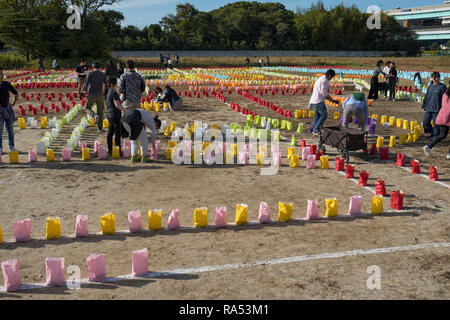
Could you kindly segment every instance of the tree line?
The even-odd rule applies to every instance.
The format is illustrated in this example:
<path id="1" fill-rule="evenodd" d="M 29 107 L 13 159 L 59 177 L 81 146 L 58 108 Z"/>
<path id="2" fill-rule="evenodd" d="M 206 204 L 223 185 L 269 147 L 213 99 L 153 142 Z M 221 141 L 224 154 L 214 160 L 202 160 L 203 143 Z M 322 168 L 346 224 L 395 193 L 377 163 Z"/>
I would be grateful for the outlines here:
<path id="1" fill-rule="evenodd" d="M 282 3 L 237 2 L 229 4 L 208 12 L 200 11 L 189 3 L 177 5 L 175 14 L 167 14 L 159 22 L 140 28 L 133 26 L 120 26 L 125 17 L 120 12 L 102 9 L 106 5 L 115 3 L 119 0 L 0 0 L 0 41 L 20 52 L 27 57 L 48 56 L 63 58 L 96 57 L 107 57 L 111 50 L 318 50 L 407 51 L 411 56 L 419 52 L 419 44 L 414 33 L 398 24 L 392 17 L 381 14 L 381 29 L 369 30 L 365 24 L 370 15 L 362 12 L 354 5 L 348 8 L 342 4 L 327 10 L 321 1 L 307 9 L 294 11 L 286 9 Z M 81 30 L 69 30 L 66 25 L 67 16 L 66 7 L 73 3 L 82 7 L 81 22 Z"/>

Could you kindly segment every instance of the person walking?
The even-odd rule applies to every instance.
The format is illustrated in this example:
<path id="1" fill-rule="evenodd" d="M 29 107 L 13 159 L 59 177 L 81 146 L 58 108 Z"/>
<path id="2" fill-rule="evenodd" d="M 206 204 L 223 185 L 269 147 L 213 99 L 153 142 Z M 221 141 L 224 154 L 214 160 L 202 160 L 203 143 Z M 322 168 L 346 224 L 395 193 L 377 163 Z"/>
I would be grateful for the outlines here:
<path id="1" fill-rule="evenodd" d="M 52 66 L 54 70 L 59 70 L 60 68 L 57 62 L 56 58 L 55 58 L 52 63 Z"/>
<path id="2" fill-rule="evenodd" d="M 105 72 L 108 79 L 111 78 L 117 78 L 117 71 L 116 67 L 112 61 L 110 59 L 107 63 L 106 70 Z"/>
<path id="3" fill-rule="evenodd" d="M 175 55 L 175 64 L 178 65 L 179 61 L 179 57 L 176 53 Z"/>
<path id="4" fill-rule="evenodd" d="M 434 137 L 432 141 L 427 145 L 423 147 L 424 151 L 427 156 L 431 156 L 431 149 L 437 144 L 443 140 L 448 136 L 450 127 L 450 81 L 449 85 L 444 94 L 442 98 L 442 106 L 436 118 L 435 126 L 439 126 L 440 132 L 438 136 Z M 450 161 L 450 147 L 446 157 Z"/>
<path id="5" fill-rule="evenodd" d="M 163 66 L 164 66 L 164 60 L 165 62 L 164 57 L 160 51 L 159 55 L 160 57 L 160 61 Z"/>
<path id="6" fill-rule="evenodd" d="M 97 122 L 98 126 L 98 131 L 99 133 L 103 132 L 103 122 L 104 100 L 104 92 L 106 92 L 106 82 L 107 78 L 105 73 L 99 70 L 100 68 L 100 62 L 94 62 L 93 65 L 94 70 L 89 72 L 83 87 L 83 92 L 87 93 L 87 99 L 86 108 L 91 116 L 94 116 Z M 92 107 L 95 103 L 97 107 L 97 114 L 96 116 L 92 110 Z"/>
<path id="7" fill-rule="evenodd" d="M 45 72 L 44 63 L 43 65 L 43 60 L 42 56 L 39 56 L 38 65 L 39 65 L 38 72 L 41 72 L 41 69 L 44 73 Z"/>
<path id="8" fill-rule="evenodd" d="M 86 60 L 84 58 L 76 68 L 77 77 L 78 91 L 79 95 L 81 96 L 86 79 L 88 71 L 88 68 L 86 64 Z"/>
<path id="9" fill-rule="evenodd" d="M 379 81 L 378 78 L 380 74 L 384 74 L 382 70 L 383 62 L 382 60 L 378 60 L 377 64 L 371 79 L 370 90 L 368 95 L 368 99 L 378 100 Z"/>
<path id="10" fill-rule="evenodd" d="M 336 74 L 334 70 L 329 69 L 324 75 L 317 79 L 314 85 L 313 92 L 309 104 L 309 109 L 314 109 L 315 115 L 313 125 L 313 135 L 318 137 L 320 129 L 325 122 L 328 116 L 327 109 L 325 104 L 325 100 L 328 100 L 336 104 L 339 104 L 339 101 L 335 100 L 328 94 L 329 82 Z"/>
<path id="11" fill-rule="evenodd" d="M 245 65 L 248 66 L 249 66 L 250 62 L 250 60 L 248 56 L 245 60 Z"/>
<path id="12" fill-rule="evenodd" d="M 396 87 L 398 80 L 396 66 L 394 62 L 391 62 L 390 67 L 390 69 L 388 77 L 388 85 L 390 96 L 390 101 L 395 101 Z"/>
<path id="13" fill-rule="evenodd" d="M 422 90 L 422 80 L 420 71 L 418 71 L 414 74 L 414 78 L 413 80 L 418 90 Z"/>
<path id="14" fill-rule="evenodd" d="M 126 63 L 126 71 L 120 78 L 118 90 L 121 95 L 122 93 L 124 97 L 123 100 L 123 107 L 128 111 L 136 109 L 140 107 L 142 93 L 145 91 L 146 85 L 144 80 L 135 70 L 135 65 L 133 60 L 128 60 Z"/>
<path id="15" fill-rule="evenodd" d="M 447 89 L 445 85 L 440 81 L 441 77 L 439 72 L 433 72 L 432 75 L 433 83 L 429 86 L 423 102 L 422 104 L 422 108 L 425 112 L 423 120 L 423 125 L 424 133 L 430 133 L 431 135 L 427 137 L 432 139 L 438 137 L 440 132 L 440 128 L 436 124 L 436 119 L 440 110 L 442 106 L 442 98 Z M 433 121 L 434 126 L 431 125 L 431 121 Z"/>
<path id="16" fill-rule="evenodd" d="M 13 108 L 18 100 L 18 93 L 12 85 L 8 81 L 3 81 L 4 77 L 3 69 L 0 67 L 0 156 L 3 151 L 3 135 L 4 127 L 6 127 L 8 135 L 9 148 L 11 152 L 16 151 L 14 140 L 14 130 L 13 132 L 14 114 Z M 12 104 L 10 102 L 10 93 L 14 94 L 14 100 Z"/>

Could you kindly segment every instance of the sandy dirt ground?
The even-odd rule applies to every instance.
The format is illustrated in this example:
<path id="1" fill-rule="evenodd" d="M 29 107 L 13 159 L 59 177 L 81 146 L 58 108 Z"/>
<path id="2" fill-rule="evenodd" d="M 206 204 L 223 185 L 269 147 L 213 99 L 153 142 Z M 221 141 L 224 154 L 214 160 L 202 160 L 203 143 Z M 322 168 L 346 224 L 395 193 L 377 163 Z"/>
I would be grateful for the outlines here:
<path id="1" fill-rule="evenodd" d="M 21 152 L 19 165 L 7 164 L 8 155 L 4 153 L 0 171 L 0 222 L 5 240 L 13 240 L 13 222 L 20 219 L 31 218 L 33 240 L 25 243 L 5 243 L 0 245 L 0 260 L 18 259 L 23 283 L 45 283 L 45 257 L 65 257 L 65 266 L 79 265 L 82 278 L 87 278 L 86 257 L 92 253 L 106 253 L 107 276 L 131 274 L 131 251 L 148 247 L 150 272 L 234 263 L 244 263 L 295 256 L 361 249 L 369 249 L 437 242 L 449 242 L 450 190 L 395 166 L 396 152 L 404 152 L 408 159 L 420 159 L 422 171 L 427 174 L 430 163 L 436 166 L 443 182 L 450 185 L 450 163 L 445 158 L 449 145 L 448 139 L 433 149 L 433 158 L 425 158 L 421 147 L 428 141 L 423 137 L 416 143 L 391 149 L 390 161 L 381 161 L 378 156 L 363 157 L 361 152 L 351 153 L 350 162 L 356 165 L 356 171 L 363 169 L 370 173 L 369 187 L 374 188 L 376 179 L 385 179 L 388 193 L 392 190 L 404 190 L 406 212 L 356 218 L 288 222 L 284 224 L 252 225 L 222 229 L 213 228 L 150 232 L 109 236 L 94 235 L 86 239 L 63 238 L 55 240 L 44 240 L 46 216 L 60 216 L 63 236 L 72 236 L 77 214 L 89 215 L 89 232 L 101 232 L 100 216 L 111 211 L 116 215 L 116 230 L 128 230 L 127 212 L 141 210 L 145 228 L 148 208 L 163 208 L 163 227 L 172 209 L 179 208 L 181 226 L 193 226 L 193 208 L 205 206 L 209 208 L 209 224 L 214 225 L 215 206 L 228 206 L 228 223 L 234 222 L 236 203 L 249 204 L 249 221 L 257 221 L 259 201 L 266 201 L 270 207 L 272 219 L 276 219 L 279 201 L 295 203 L 293 219 L 306 216 L 307 199 L 319 199 L 320 215 L 324 216 L 325 198 L 337 197 L 340 214 L 347 214 L 350 195 L 362 195 L 363 211 L 370 212 L 372 193 L 332 170 L 306 169 L 304 160 L 299 168 L 290 168 L 286 157 L 291 135 L 315 145 L 319 141 L 308 133 L 281 132 L 288 139 L 280 144 L 284 164 L 275 176 L 262 176 L 257 165 L 175 165 L 165 158 L 168 137 L 161 136 L 162 150 L 157 161 L 149 164 L 133 164 L 128 160 L 100 160 L 81 161 L 81 153 L 75 151 L 71 162 L 47 163 L 42 155 L 35 164 L 27 164 L 27 150 L 35 147 L 45 131 L 40 129 L 19 130 L 15 123 L 16 146 Z M 450 256 L 448 248 L 429 249 L 308 261 L 221 271 L 169 275 L 161 278 L 89 284 L 78 290 L 63 288 L 49 288 L 0 294 L 0 299 L 450 299 Z M 175 121 L 179 127 L 197 120 L 220 125 L 234 121 L 244 124 L 244 118 L 214 97 L 203 98 L 185 98 L 185 109 L 176 113 L 160 113 L 161 120 Z M 370 109 L 370 113 L 392 115 L 421 122 L 423 115 L 419 103 L 378 101 Z M 269 95 L 262 97 L 291 110 L 306 109 L 310 95 Z M 381 268 L 381 290 L 369 290 L 366 285 L 368 276 L 366 268 L 375 264 Z M 239 103 L 260 114 L 275 118 L 276 114 L 233 93 L 226 100 Z M 63 131 L 53 147 L 58 158 L 67 138 L 84 113 L 84 109 Z M 95 139 L 106 145 L 106 133 L 98 134 L 96 128 L 89 128 L 82 138 L 92 149 Z M 330 167 L 334 167 L 334 156 L 340 156 L 334 148 L 328 148 Z M 389 136 L 392 132 L 380 127 L 376 134 Z M 383 205 L 386 211 L 390 209 L 389 196 Z M 7 137 L 5 133 L 3 146 L 7 150 Z M 337 124 L 335 120 L 328 120 L 326 125 Z M 330 116 L 337 109 L 329 108 Z"/>

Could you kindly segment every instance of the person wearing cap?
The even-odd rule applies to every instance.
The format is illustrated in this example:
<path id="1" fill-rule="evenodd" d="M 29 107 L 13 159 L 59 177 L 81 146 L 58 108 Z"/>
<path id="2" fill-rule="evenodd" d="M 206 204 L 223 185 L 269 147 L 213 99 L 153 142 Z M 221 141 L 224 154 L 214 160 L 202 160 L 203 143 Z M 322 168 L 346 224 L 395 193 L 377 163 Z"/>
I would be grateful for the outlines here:
<path id="1" fill-rule="evenodd" d="M 342 105 L 344 118 L 343 121 L 343 127 L 347 128 L 350 121 L 351 116 L 355 116 L 358 122 L 358 126 L 359 130 L 364 131 L 368 120 L 368 103 L 365 98 L 364 93 L 360 92 L 355 92 L 353 95 L 346 99 Z"/>
<path id="2" fill-rule="evenodd" d="M 103 116 L 105 95 L 104 94 L 106 91 L 106 83 L 107 77 L 105 73 L 100 71 L 100 62 L 94 62 L 93 65 L 94 70 L 90 71 L 87 76 L 83 88 L 83 92 L 87 93 L 87 99 L 86 108 L 88 112 L 91 116 L 95 116 L 98 126 L 98 131 L 103 133 Z M 96 117 L 93 111 L 92 112 L 92 107 L 95 103 L 97 107 L 97 114 Z"/>

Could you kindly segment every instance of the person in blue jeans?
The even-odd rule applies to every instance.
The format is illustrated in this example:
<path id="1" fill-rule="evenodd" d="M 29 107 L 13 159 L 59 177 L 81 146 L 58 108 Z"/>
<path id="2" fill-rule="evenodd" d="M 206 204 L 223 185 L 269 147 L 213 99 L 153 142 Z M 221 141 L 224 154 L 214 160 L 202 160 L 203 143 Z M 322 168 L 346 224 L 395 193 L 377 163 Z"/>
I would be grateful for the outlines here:
<path id="1" fill-rule="evenodd" d="M 432 134 L 427 138 L 434 138 L 440 136 L 440 128 L 436 124 L 436 119 L 440 110 L 442 106 L 442 98 L 447 89 L 445 85 L 441 81 L 440 72 L 433 72 L 431 76 L 433 83 L 429 86 L 422 105 L 422 108 L 425 112 L 423 120 L 423 125 L 424 133 L 428 133 Z M 433 126 L 431 125 L 431 121 L 433 121 Z"/>
<path id="2" fill-rule="evenodd" d="M 328 100 L 336 104 L 339 104 L 339 101 L 332 99 L 330 95 L 328 94 L 329 82 L 336 74 L 334 70 L 329 69 L 323 76 L 316 80 L 314 85 L 313 92 L 309 104 L 309 108 L 315 110 L 315 115 L 313 125 L 313 135 L 318 137 L 320 128 L 322 127 L 328 117 L 327 108 L 325 104 L 325 100 Z"/>
<path id="3" fill-rule="evenodd" d="M 4 77 L 3 69 L 0 68 L 0 155 L 3 151 L 3 143 L 2 139 L 4 127 L 6 127 L 8 134 L 8 138 L 10 151 L 16 151 L 14 143 L 14 134 L 13 130 L 14 118 L 14 112 L 12 108 L 16 103 L 18 99 L 18 93 L 10 83 L 6 81 L 3 81 Z M 14 100 L 11 105 L 9 101 L 11 92 L 14 96 Z"/>

